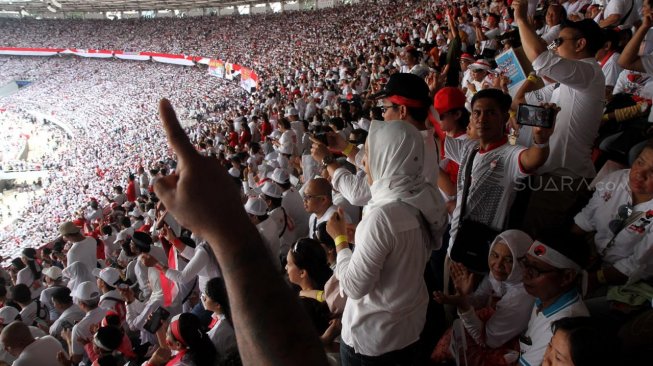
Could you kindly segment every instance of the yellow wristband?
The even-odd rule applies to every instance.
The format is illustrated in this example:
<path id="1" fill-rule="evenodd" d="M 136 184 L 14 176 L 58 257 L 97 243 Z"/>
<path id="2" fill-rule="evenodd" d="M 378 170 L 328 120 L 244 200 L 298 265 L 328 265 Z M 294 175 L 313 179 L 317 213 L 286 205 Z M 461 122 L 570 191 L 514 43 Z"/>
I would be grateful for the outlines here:
<path id="1" fill-rule="evenodd" d="M 351 143 L 349 143 L 346 148 L 342 150 L 342 153 L 346 156 L 348 156 L 351 152 L 355 146 Z"/>
<path id="2" fill-rule="evenodd" d="M 534 75 L 529 75 L 527 78 L 527 80 L 533 83 L 537 83 L 538 81 L 538 77 Z"/>
<path id="3" fill-rule="evenodd" d="M 343 244 L 348 244 L 348 240 L 346 235 L 338 235 L 334 240 L 336 248 L 337 247 Z"/>
<path id="4" fill-rule="evenodd" d="M 597 280 L 599 283 L 600 284 L 606 284 L 607 282 L 606 278 L 605 277 L 604 271 L 601 269 L 596 272 Z"/>
<path id="5" fill-rule="evenodd" d="M 516 111 L 513 110 L 509 110 L 509 116 L 513 118 L 516 116 Z"/>
<path id="6" fill-rule="evenodd" d="M 320 302 L 324 302 L 324 291 L 317 291 L 316 298 L 316 300 Z"/>

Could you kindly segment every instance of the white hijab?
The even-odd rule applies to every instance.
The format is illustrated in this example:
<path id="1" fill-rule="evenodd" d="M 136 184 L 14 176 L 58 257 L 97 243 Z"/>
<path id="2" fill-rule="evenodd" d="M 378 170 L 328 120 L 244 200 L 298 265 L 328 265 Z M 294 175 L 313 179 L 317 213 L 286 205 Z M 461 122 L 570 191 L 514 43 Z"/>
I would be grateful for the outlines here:
<path id="1" fill-rule="evenodd" d="M 534 240 L 527 234 L 519 230 L 507 230 L 498 235 L 493 242 L 490 248 L 490 252 L 497 243 L 501 242 L 507 245 L 511 252 L 513 257 L 513 267 L 511 273 L 505 281 L 497 281 L 491 273 L 487 275 L 496 294 L 501 296 L 505 294 L 509 288 L 522 286 L 523 271 L 521 266 L 518 262 L 518 258 L 524 257 Z"/>
<path id="2" fill-rule="evenodd" d="M 63 276 L 69 279 L 67 286 L 73 293 L 77 286 L 83 282 L 90 281 L 95 281 L 95 278 L 89 270 L 87 266 L 81 262 L 77 261 L 68 265 L 62 272 Z"/>
<path id="3" fill-rule="evenodd" d="M 367 162 L 373 182 L 370 188 L 372 198 L 368 204 L 368 209 L 381 206 L 396 201 L 401 201 L 417 209 L 421 214 L 428 225 L 427 229 L 430 233 L 432 250 L 439 249 L 441 245 L 441 238 L 447 222 L 447 213 L 443 199 L 435 187 L 424 179 L 423 174 L 425 152 L 423 138 L 418 130 L 410 124 L 403 121 L 373 121 L 370 126 L 369 135 L 367 141 Z"/>

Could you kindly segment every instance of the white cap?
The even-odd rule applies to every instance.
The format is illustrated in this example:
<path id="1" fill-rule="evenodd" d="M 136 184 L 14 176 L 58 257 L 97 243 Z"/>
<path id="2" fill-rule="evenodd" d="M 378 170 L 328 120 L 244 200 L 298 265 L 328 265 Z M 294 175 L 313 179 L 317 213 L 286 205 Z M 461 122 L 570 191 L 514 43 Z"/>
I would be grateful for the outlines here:
<path id="1" fill-rule="evenodd" d="M 287 171 L 283 169 L 278 168 L 274 170 L 274 171 L 271 178 L 274 182 L 281 184 L 287 183 L 289 180 L 289 175 Z"/>
<path id="2" fill-rule="evenodd" d="M 246 203 L 244 207 L 246 212 L 252 215 L 259 216 L 266 215 L 268 207 L 264 200 L 260 198 L 254 197 L 250 197 Z"/>
<path id="3" fill-rule="evenodd" d="M 273 139 L 279 139 L 281 136 L 282 135 L 280 131 L 278 130 L 273 131 L 270 135 L 270 138 Z"/>
<path id="4" fill-rule="evenodd" d="M 264 159 L 265 160 L 269 162 L 269 161 L 273 161 L 277 159 L 278 155 L 279 154 L 275 151 L 274 151 L 267 154 Z"/>
<path id="5" fill-rule="evenodd" d="M 102 279 L 105 282 L 110 286 L 114 287 L 120 279 L 120 273 L 118 269 L 111 267 L 107 267 L 101 270 L 97 268 L 93 270 L 93 275 L 98 278 Z"/>
<path id="6" fill-rule="evenodd" d="M 264 184 L 262 188 L 262 192 L 266 195 L 270 197 L 277 198 L 281 198 L 283 194 L 282 190 L 281 189 L 276 183 L 270 182 L 269 181 Z"/>
<path id="7" fill-rule="evenodd" d="M 469 69 L 474 70 L 481 70 L 488 71 L 488 73 L 491 69 L 490 64 L 487 60 L 481 59 L 468 66 Z"/>
<path id="8" fill-rule="evenodd" d="M 273 169 L 279 168 L 280 166 L 280 165 L 279 161 L 275 159 L 275 160 L 268 161 L 268 165 Z M 270 175 L 267 177 L 271 177 L 273 171 L 271 169 L 268 173 Z"/>
<path id="9" fill-rule="evenodd" d="M 0 309 L 0 324 L 5 326 L 17 319 L 20 313 L 19 312 L 15 307 L 9 306 L 5 306 L 1 308 Z"/>
<path id="10" fill-rule="evenodd" d="M 81 301 L 86 301 L 94 299 L 98 299 L 100 296 L 100 291 L 94 281 L 85 281 L 78 285 L 74 292 L 71 295 Z"/>
<path id="11" fill-rule="evenodd" d="M 45 268 L 42 270 L 42 274 L 54 280 L 56 280 L 62 277 L 62 269 L 56 266 L 52 266 L 50 267 Z"/>
<path id="12" fill-rule="evenodd" d="M 292 147 L 290 144 L 286 144 L 284 145 L 280 145 L 278 148 L 278 152 L 282 154 L 292 155 L 293 151 Z"/>
<path id="13" fill-rule="evenodd" d="M 229 169 L 228 172 L 231 176 L 235 178 L 239 178 L 240 176 L 240 170 L 234 167 L 233 167 Z"/>
<path id="14" fill-rule="evenodd" d="M 295 116 L 299 115 L 298 110 L 295 108 L 290 108 L 287 113 L 286 116 L 287 117 L 291 116 Z"/>

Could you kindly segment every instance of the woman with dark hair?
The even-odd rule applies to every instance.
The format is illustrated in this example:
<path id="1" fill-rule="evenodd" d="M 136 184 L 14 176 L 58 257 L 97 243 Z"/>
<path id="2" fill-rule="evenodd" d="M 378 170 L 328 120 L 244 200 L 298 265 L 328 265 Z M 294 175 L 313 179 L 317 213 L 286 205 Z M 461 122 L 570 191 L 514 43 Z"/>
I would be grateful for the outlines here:
<path id="1" fill-rule="evenodd" d="M 542 366 L 587 366 L 618 365 L 618 342 L 615 334 L 604 327 L 596 319 L 589 317 L 568 317 L 557 320 L 551 325 L 553 336 L 544 355 Z"/>
<path id="2" fill-rule="evenodd" d="M 29 287 L 32 294 L 32 298 L 38 298 L 43 289 L 41 282 L 41 267 L 36 261 L 36 257 L 37 251 L 33 248 L 24 248 L 22 252 L 21 260 L 26 266 L 17 273 L 16 284 L 24 284 Z"/>
<path id="3" fill-rule="evenodd" d="M 215 365 L 216 351 L 208 335 L 201 330 L 201 326 L 199 318 L 191 313 L 181 313 L 171 319 L 170 324 L 166 327 L 162 326 L 157 333 L 160 348 L 153 355 L 143 366 L 194 366 Z M 170 355 L 171 351 L 177 352 L 171 359 Z M 165 328 L 165 336 L 162 334 Z"/>
<path id="4" fill-rule="evenodd" d="M 234 329 L 232 323 L 231 313 L 225 285 L 223 280 L 219 277 L 214 277 L 206 283 L 205 289 L 201 296 L 201 300 L 204 308 L 212 312 L 212 319 L 207 333 L 216 348 L 218 363 L 220 365 L 232 365 L 240 363 L 240 358 L 238 352 Z"/>
<path id="5" fill-rule="evenodd" d="M 252 138 L 251 130 L 247 124 L 248 123 L 242 123 L 240 127 L 241 129 L 240 131 L 238 143 L 241 148 L 250 143 Z"/>
<path id="6" fill-rule="evenodd" d="M 331 276 L 332 272 L 328 265 L 325 251 L 319 242 L 315 240 L 307 238 L 302 238 L 297 241 L 288 253 L 287 260 L 286 269 L 290 282 L 300 287 L 300 299 L 311 317 L 318 333 L 321 334 L 329 327 L 329 313 L 328 308 L 324 303 L 323 295 L 324 285 Z M 308 295 L 314 290 L 318 291 L 317 299 Z M 322 291 L 322 297 L 318 294 Z"/>

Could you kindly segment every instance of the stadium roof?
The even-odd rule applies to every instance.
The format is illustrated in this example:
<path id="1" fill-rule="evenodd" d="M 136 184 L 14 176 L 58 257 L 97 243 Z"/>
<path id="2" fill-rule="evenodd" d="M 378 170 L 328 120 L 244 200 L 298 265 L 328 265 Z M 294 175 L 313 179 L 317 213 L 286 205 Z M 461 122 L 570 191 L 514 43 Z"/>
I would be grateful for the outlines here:
<path id="1" fill-rule="evenodd" d="M 96 0 L 92 1 L 86 0 L 0 0 L 0 11 L 19 11 L 23 9 L 31 13 L 58 12 L 85 12 L 128 11 L 146 11 L 151 10 L 213 8 L 223 7 L 235 5 L 263 3 L 266 0 L 191 0 L 187 1 L 183 0 Z"/>

